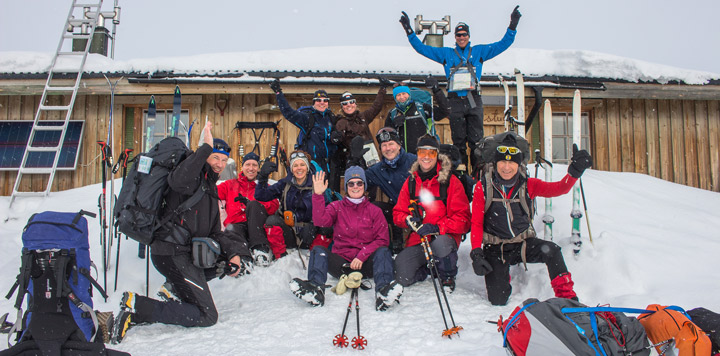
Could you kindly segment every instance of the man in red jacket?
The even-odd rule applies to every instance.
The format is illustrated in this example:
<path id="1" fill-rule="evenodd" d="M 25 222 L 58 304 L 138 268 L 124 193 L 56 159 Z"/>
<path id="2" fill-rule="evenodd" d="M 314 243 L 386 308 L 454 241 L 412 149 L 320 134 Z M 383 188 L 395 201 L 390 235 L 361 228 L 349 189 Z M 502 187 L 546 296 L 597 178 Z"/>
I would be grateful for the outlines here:
<path id="1" fill-rule="evenodd" d="M 555 197 L 568 193 L 584 171 L 592 165 L 591 157 L 586 150 L 578 151 L 576 146 L 566 175 L 560 182 L 544 182 L 538 179 L 528 177 L 519 169 L 525 153 L 521 151 L 515 136 L 507 134 L 501 141 L 495 152 L 494 167 L 486 171 L 476 186 L 473 199 L 471 236 L 472 250 L 470 254 L 474 271 L 477 275 L 484 276 L 489 301 L 494 305 L 506 305 L 511 292 L 509 269 L 510 265 L 532 263 L 543 263 L 547 265 L 552 287 L 556 297 L 578 300 L 573 288 L 574 284 L 565 264 L 560 248 L 557 244 L 537 238 L 532 223 L 532 200 L 536 197 Z"/>
<path id="2" fill-rule="evenodd" d="M 452 163 L 449 157 L 439 154 L 439 144 L 433 136 L 424 135 L 417 141 L 417 162 L 413 164 L 410 170 L 411 174 L 401 189 L 397 202 L 393 210 L 393 223 L 399 227 L 407 228 L 413 225 L 421 228 L 408 236 L 406 247 L 396 256 L 396 280 L 405 287 L 425 279 L 429 273 L 424 252 L 421 243 L 421 235 L 435 235 L 430 244 L 434 255 L 438 260 L 438 269 L 443 286 L 453 291 L 455 287 L 455 277 L 457 273 L 457 250 L 463 234 L 467 233 L 470 227 L 470 214 L 469 203 L 462 184 L 451 172 Z M 411 200 L 417 200 L 425 212 L 424 218 L 413 217 L 409 209 Z"/>
<path id="3" fill-rule="evenodd" d="M 255 180 L 258 174 L 260 157 L 251 151 L 243 157 L 241 171 L 237 179 L 229 180 L 218 185 L 218 195 L 220 200 L 224 200 L 227 217 L 223 223 L 225 227 L 223 234 L 238 245 L 239 254 L 242 261 L 241 272 L 248 273 L 253 264 L 264 267 L 269 265 L 272 260 L 272 255 L 265 226 L 265 222 L 268 216 L 273 214 L 278 210 L 279 202 L 275 199 L 265 202 L 255 201 Z"/>

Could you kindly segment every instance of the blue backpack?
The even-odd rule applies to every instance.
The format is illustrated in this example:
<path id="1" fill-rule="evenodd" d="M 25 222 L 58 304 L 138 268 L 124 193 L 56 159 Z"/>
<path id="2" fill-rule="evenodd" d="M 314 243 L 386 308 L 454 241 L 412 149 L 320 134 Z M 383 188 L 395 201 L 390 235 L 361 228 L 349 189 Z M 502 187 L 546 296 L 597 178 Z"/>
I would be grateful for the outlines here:
<path id="1" fill-rule="evenodd" d="M 90 276 L 90 266 L 94 267 L 90 259 L 88 237 L 88 223 L 84 215 L 95 217 L 95 214 L 81 210 L 77 213 L 55 212 L 50 211 L 34 214 L 29 220 L 23 231 L 22 237 L 23 245 L 20 272 L 15 283 L 6 297 L 9 300 L 19 286 L 19 291 L 16 298 L 15 307 L 18 311 L 17 320 L 10 332 L 8 338 L 16 331 L 18 341 L 34 340 L 42 349 L 59 350 L 66 341 L 93 342 L 99 328 L 96 314 L 93 308 L 91 285 L 97 288 L 103 297 L 107 298 L 106 294 L 96 281 Z M 27 312 L 23 318 L 22 311 L 23 298 L 27 294 Z"/>

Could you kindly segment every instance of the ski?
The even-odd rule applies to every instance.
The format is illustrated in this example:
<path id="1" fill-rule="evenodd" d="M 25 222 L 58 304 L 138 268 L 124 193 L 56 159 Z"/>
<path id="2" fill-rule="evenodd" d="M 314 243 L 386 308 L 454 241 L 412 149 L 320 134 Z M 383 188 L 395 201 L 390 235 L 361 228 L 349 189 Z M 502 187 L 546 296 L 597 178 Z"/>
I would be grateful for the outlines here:
<path id="1" fill-rule="evenodd" d="M 515 68 L 514 72 L 516 77 L 517 101 L 517 119 L 521 122 L 525 122 L 525 115 L 524 111 L 525 105 L 525 101 L 524 92 L 525 92 L 523 75 L 519 69 Z M 518 125 L 517 130 L 518 135 L 524 138 L 526 134 L 524 125 Z"/>
<path id="2" fill-rule="evenodd" d="M 544 167 L 545 175 L 545 182 L 552 182 L 552 121 L 552 110 L 550 102 L 547 98 L 544 104 L 544 142 L 543 140 L 544 148 L 544 160 L 546 163 Z M 554 218 L 552 214 L 552 198 L 548 197 L 545 200 L 545 212 L 542 219 L 544 226 L 544 239 L 552 241 L 553 237 L 552 225 L 554 221 Z"/>
<path id="3" fill-rule="evenodd" d="M 108 150 L 107 155 L 108 160 L 106 169 L 109 171 L 109 179 L 110 189 L 109 204 L 106 212 L 107 216 L 105 218 L 108 223 L 108 228 L 107 235 L 111 235 L 107 240 L 107 249 L 104 251 L 106 255 L 105 257 L 108 264 L 107 268 L 109 269 L 109 264 L 111 260 L 112 251 L 111 250 L 114 238 L 118 237 L 116 227 L 115 229 L 114 208 L 116 197 L 114 193 L 114 181 L 113 162 L 114 129 L 113 125 L 114 117 L 114 102 L 115 90 L 119 81 L 123 79 L 123 77 L 121 77 L 114 82 L 111 82 L 107 76 L 104 76 L 110 89 L 110 102 L 107 137 L 106 141 Z"/>
<path id="4" fill-rule="evenodd" d="M 572 220 L 571 242 L 574 244 L 573 251 L 576 257 L 579 255 L 582 245 L 580 230 L 581 219 L 583 215 L 580 206 L 581 193 L 579 179 L 573 187 L 573 197 L 571 214 Z M 573 101 L 572 131 L 573 143 L 575 145 L 579 148 L 581 148 L 581 100 L 580 90 L 576 90 L 574 94 Z"/>
<path id="5" fill-rule="evenodd" d="M 178 136 L 179 133 L 181 109 L 181 94 L 179 86 L 176 86 L 173 99 L 173 106 L 172 115 L 171 128 L 172 136 Z"/>

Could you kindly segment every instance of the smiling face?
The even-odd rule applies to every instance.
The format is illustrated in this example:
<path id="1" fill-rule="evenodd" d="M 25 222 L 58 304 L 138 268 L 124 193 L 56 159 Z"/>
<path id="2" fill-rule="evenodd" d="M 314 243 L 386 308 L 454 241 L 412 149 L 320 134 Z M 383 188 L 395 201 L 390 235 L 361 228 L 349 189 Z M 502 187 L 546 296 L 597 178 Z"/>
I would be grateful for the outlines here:
<path id="1" fill-rule="evenodd" d="M 353 114 L 357 109 L 357 105 L 355 100 L 354 99 L 347 102 L 345 102 L 341 103 L 343 112 L 348 115 Z"/>
<path id="2" fill-rule="evenodd" d="M 347 195 L 351 198 L 355 199 L 360 198 L 364 195 L 365 191 L 364 182 L 358 178 L 353 179 L 349 180 L 347 186 L 346 184 L 346 189 Z"/>
<path id="3" fill-rule="evenodd" d="M 220 153 L 212 153 L 206 161 L 211 167 L 214 173 L 220 174 L 225 168 L 228 160 L 228 156 Z"/>
<path id="4" fill-rule="evenodd" d="M 242 170 L 243 175 L 250 181 L 252 181 L 256 179 L 258 172 L 259 166 L 258 162 L 253 159 L 250 159 L 243 163 Z"/>
<path id="5" fill-rule="evenodd" d="M 328 108 L 329 104 L 329 99 L 327 98 L 317 98 L 313 100 L 313 108 L 319 112 L 323 112 Z"/>
<path id="6" fill-rule="evenodd" d="M 512 161 L 498 160 L 496 164 L 498 174 L 501 178 L 505 180 L 509 180 L 513 178 L 517 174 L 519 167 L 518 163 Z"/>
<path id="7" fill-rule="evenodd" d="M 405 103 L 410 97 L 409 93 L 405 92 L 400 92 L 402 93 L 398 93 L 395 98 L 396 102 L 401 103 Z"/>
<path id="8" fill-rule="evenodd" d="M 291 169 L 293 175 L 297 182 L 300 184 L 304 183 L 308 173 L 308 167 L 303 160 L 299 159 L 298 159 L 293 162 Z"/>
<path id="9" fill-rule="evenodd" d="M 463 31 L 462 31 L 455 34 L 456 44 L 461 48 L 465 48 L 469 42 L 469 36 L 467 32 Z"/>
<path id="10" fill-rule="evenodd" d="M 417 160 L 419 164 L 422 171 L 427 172 L 431 170 L 436 167 L 437 163 L 437 158 L 438 152 L 436 149 L 432 149 L 418 148 L 417 153 Z"/>
<path id="11" fill-rule="evenodd" d="M 381 146 L 381 151 L 384 158 L 388 160 L 392 160 L 394 159 L 399 155 L 401 147 L 396 141 L 392 140 L 391 141 L 387 141 L 382 143 Z"/>

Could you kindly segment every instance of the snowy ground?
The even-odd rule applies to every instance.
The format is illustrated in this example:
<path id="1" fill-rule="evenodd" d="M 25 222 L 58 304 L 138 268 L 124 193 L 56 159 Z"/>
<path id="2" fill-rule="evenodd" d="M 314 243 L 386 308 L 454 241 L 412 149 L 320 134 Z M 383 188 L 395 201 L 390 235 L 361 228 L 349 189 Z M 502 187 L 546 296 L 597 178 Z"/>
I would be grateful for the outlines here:
<path id="1" fill-rule="evenodd" d="M 688 309 L 701 306 L 720 312 L 720 285 L 717 281 L 720 259 L 716 256 L 720 250 L 720 194 L 682 186 L 639 174 L 587 171 L 584 179 L 594 243 L 589 244 L 587 226 L 582 224 L 583 250 L 579 259 L 574 258 L 569 243 L 571 194 L 552 200 L 555 211 L 555 241 L 561 245 L 580 300 L 588 305 L 607 304 L 612 306 L 642 308 L 651 303 L 674 304 Z M 311 308 L 298 300 L 289 292 L 288 281 L 294 277 L 307 277 L 296 253 L 240 279 L 227 278 L 210 282 L 220 316 L 219 324 L 208 328 L 188 328 L 164 325 L 139 326 L 130 330 L 125 341 L 115 348 L 137 355 L 193 355 L 211 353 L 215 355 L 252 354 L 314 355 L 319 354 L 354 354 L 361 351 L 338 349 L 332 346 L 332 338 L 340 332 L 349 296 L 328 293 L 325 307 Z M 361 332 L 369 342 L 364 353 L 381 355 L 460 354 L 503 355 L 502 339 L 495 326 L 485 322 L 508 316 L 514 307 L 529 297 L 547 299 L 553 295 L 544 265 L 530 265 L 527 272 L 517 266 L 512 269 L 513 294 L 507 306 L 493 308 L 486 299 L 484 281 L 471 271 L 468 240 L 460 246 L 459 272 L 456 291 L 449 296 L 456 323 L 464 328 L 459 339 L 448 340 L 441 337 L 443 324 L 430 280 L 407 288 L 400 304 L 383 313 L 374 311 L 374 292 L 365 290 L 360 293 Z M 81 209 L 97 211 L 98 184 L 87 187 L 53 194 L 48 198 L 19 198 L 9 211 L 7 197 L 0 198 L 0 290 L 10 289 L 18 270 L 22 228 L 31 214 L 44 210 L 75 211 Z M 106 304 L 97 296 L 95 309 L 116 311 L 123 289 L 145 293 L 145 261 L 137 259 L 137 244 L 130 240 L 122 240 L 121 271 L 118 291 L 112 293 L 113 278 L 109 277 L 111 297 Z M 94 261 L 101 261 L 98 239 L 100 229 L 96 219 L 90 219 L 91 247 Z M 151 268 L 151 294 L 164 279 Z M 0 312 L 13 312 L 12 303 L 2 298 Z M 567 167 L 556 164 L 555 179 L 560 179 Z M 345 334 L 355 336 L 354 313 Z M 539 217 L 543 215 L 544 202 L 538 198 Z M 542 232 L 541 222 L 538 216 L 535 226 Z"/>

